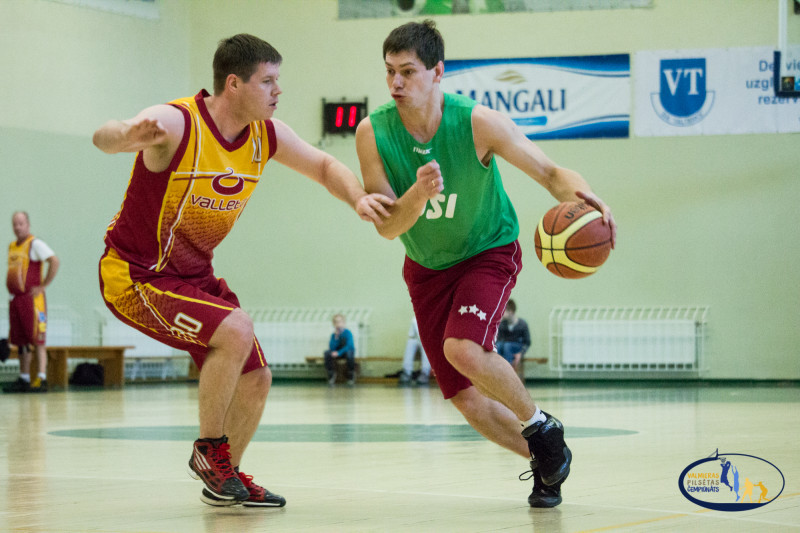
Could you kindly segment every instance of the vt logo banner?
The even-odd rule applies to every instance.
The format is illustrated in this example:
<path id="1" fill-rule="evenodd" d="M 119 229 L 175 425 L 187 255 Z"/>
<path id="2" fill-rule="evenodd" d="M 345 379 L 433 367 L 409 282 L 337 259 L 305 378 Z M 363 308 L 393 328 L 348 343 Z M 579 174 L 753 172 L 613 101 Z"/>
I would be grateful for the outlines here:
<path id="1" fill-rule="evenodd" d="M 706 86 L 707 75 L 705 58 L 693 58 L 689 59 L 664 59 L 660 61 L 660 81 L 659 92 L 651 95 L 652 104 L 659 118 L 671 125 L 678 126 L 690 126 L 702 120 L 707 116 L 713 105 L 714 99 L 714 91 L 707 91 Z"/>
<path id="2" fill-rule="evenodd" d="M 637 52 L 633 58 L 632 80 L 634 88 L 633 132 L 635 136 L 678 136 L 800 132 L 800 98 L 778 97 L 775 92 L 774 47 L 749 47 L 672 50 L 644 50 Z"/>
<path id="3" fill-rule="evenodd" d="M 678 482 L 680 491 L 686 499 L 702 507 L 720 511 L 745 511 L 764 506 L 778 498 L 785 488 L 785 479 L 781 471 L 772 463 L 764 459 L 751 455 L 736 453 L 719 454 L 718 450 L 709 457 L 693 462 L 681 472 Z"/>

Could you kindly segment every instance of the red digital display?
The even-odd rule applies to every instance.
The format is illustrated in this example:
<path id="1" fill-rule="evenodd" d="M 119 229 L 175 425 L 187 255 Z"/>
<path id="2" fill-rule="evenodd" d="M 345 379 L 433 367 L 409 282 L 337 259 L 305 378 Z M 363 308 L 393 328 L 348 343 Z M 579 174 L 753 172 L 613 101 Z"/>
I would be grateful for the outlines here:
<path id="1" fill-rule="evenodd" d="M 341 106 L 337 106 L 336 111 L 335 127 L 337 128 L 341 128 L 342 124 L 343 112 L 343 107 Z"/>
<path id="2" fill-rule="evenodd" d="M 325 102 L 323 105 L 323 125 L 324 133 L 328 133 L 345 134 L 354 133 L 359 123 L 366 115 L 366 102 L 351 102 L 329 103 Z"/>

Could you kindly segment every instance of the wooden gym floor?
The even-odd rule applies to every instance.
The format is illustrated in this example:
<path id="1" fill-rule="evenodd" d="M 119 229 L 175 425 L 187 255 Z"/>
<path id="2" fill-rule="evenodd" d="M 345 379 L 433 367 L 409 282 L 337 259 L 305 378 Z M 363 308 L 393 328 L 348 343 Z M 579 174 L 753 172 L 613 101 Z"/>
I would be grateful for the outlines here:
<path id="1" fill-rule="evenodd" d="M 525 461 L 478 437 L 434 388 L 399 388 L 393 385 L 359 385 L 353 388 L 276 381 L 259 430 L 245 457 L 242 468 L 264 486 L 288 498 L 283 509 L 213 508 L 198 501 L 202 485 L 187 476 L 185 467 L 196 431 L 196 388 L 195 384 L 129 385 L 123 390 L 75 390 L 38 395 L 0 394 L 0 530 L 42 532 L 348 532 L 445 531 L 449 532 L 708 531 L 797 531 L 800 526 L 800 388 L 791 384 L 780 386 L 616 383 L 612 384 L 548 383 L 528 387 L 542 407 L 563 420 L 574 457 L 571 475 L 563 488 L 563 503 L 555 509 L 530 509 L 526 500 L 532 484 L 516 479 L 528 467 Z M 742 513 L 708 510 L 686 500 L 678 489 L 678 477 L 687 466 L 717 450 L 766 458 L 782 471 L 786 483 L 779 498 L 765 506 Z M 769 498 L 780 490 L 770 482 Z"/>

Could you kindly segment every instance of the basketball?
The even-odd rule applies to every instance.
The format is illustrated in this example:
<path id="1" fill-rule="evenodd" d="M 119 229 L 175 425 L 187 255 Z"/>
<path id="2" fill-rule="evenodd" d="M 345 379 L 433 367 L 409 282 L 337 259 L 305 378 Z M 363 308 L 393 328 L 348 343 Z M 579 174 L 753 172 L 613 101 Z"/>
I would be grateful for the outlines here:
<path id="1" fill-rule="evenodd" d="M 586 277 L 596 272 L 609 256 L 611 249 L 611 227 L 603 223 L 602 214 L 592 207 L 582 202 L 564 202 L 547 211 L 538 224 L 535 236 L 535 247 L 538 258 L 548 270 L 559 277 L 573 279 Z"/>

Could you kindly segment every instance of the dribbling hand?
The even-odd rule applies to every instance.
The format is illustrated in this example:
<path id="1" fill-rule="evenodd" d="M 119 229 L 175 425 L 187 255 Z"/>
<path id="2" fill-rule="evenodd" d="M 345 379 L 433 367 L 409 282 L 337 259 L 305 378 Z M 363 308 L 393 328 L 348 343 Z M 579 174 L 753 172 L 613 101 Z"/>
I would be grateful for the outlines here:
<path id="1" fill-rule="evenodd" d="M 611 230 L 611 245 L 612 249 L 615 247 L 617 231 L 617 226 L 610 208 L 598 197 L 593 193 L 585 193 L 581 191 L 576 191 L 576 195 L 582 200 L 602 213 L 603 217 L 603 223 L 609 225 Z"/>

